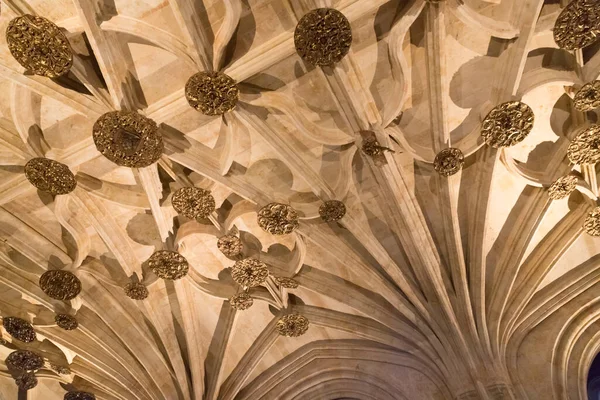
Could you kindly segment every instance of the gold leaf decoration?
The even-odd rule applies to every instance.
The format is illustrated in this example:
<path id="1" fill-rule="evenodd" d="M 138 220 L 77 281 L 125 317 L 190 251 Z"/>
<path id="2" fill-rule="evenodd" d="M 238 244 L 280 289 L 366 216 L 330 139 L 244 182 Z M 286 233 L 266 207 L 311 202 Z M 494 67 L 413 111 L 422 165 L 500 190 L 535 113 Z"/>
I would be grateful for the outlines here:
<path id="1" fill-rule="evenodd" d="M 239 91 L 236 81 L 224 73 L 218 72 L 199 72 L 188 79 L 185 88 L 185 95 L 190 106 L 206 115 L 210 116 L 221 115 L 231 110 L 236 106 L 239 96 Z"/>
<path id="2" fill-rule="evenodd" d="M 278 285 L 284 288 L 290 289 L 294 289 L 298 287 L 299 285 L 297 281 L 291 278 L 285 277 L 275 277 L 275 280 Z"/>
<path id="3" fill-rule="evenodd" d="M 274 235 L 282 235 L 291 233 L 299 227 L 298 214 L 291 206 L 285 204 L 273 202 L 268 204 L 260 209 L 258 213 L 258 225 L 265 231 Z"/>
<path id="4" fill-rule="evenodd" d="M 93 394 L 88 392 L 78 391 L 70 391 L 65 394 L 63 399 L 66 400 L 96 400 L 96 396 Z"/>
<path id="5" fill-rule="evenodd" d="M 31 351 L 27 350 L 18 350 L 10 353 L 6 359 L 5 362 L 9 370 L 28 371 L 34 371 L 39 369 L 44 366 L 44 362 L 43 358 L 39 355 Z"/>
<path id="6" fill-rule="evenodd" d="M 148 290 L 144 284 L 137 282 L 131 282 L 125 285 L 124 290 L 125 294 L 130 298 L 134 300 L 143 300 L 147 298 L 149 294 Z"/>
<path id="7" fill-rule="evenodd" d="M 596 41 L 600 32 L 600 8 L 597 1 L 583 0 L 573 0 L 562 10 L 555 23 L 553 31 L 554 39 L 557 45 L 561 48 L 568 50 L 576 50 L 588 46 Z"/>
<path id="8" fill-rule="evenodd" d="M 248 294 L 244 292 L 243 292 L 236 295 L 232 296 L 229 300 L 231 307 L 235 309 L 240 311 L 245 310 L 249 308 L 253 305 L 253 301 L 252 297 Z"/>
<path id="9" fill-rule="evenodd" d="M 68 314 L 57 314 L 55 317 L 55 321 L 57 325 L 61 328 L 65 330 L 73 330 L 77 328 L 78 326 L 78 322 L 76 318 L 75 317 Z"/>
<path id="10" fill-rule="evenodd" d="M 391 149 L 380 145 L 375 136 L 368 136 L 363 140 L 362 145 L 362 151 L 367 155 L 374 158 L 379 157 L 383 155 L 384 151 L 395 152 Z"/>
<path id="11" fill-rule="evenodd" d="M 21 374 L 16 378 L 15 377 L 15 382 L 18 388 L 22 390 L 27 391 L 36 387 L 38 383 L 38 379 L 33 372 L 25 372 Z"/>
<path id="12" fill-rule="evenodd" d="M 488 114 L 483 121 L 481 134 L 487 144 L 495 148 L 512 146 L 523 141 L 532 130 L 534 121 L 534 116 L 533 112 L 529 106 L 523 103 L 516 101 L 509 101 L 501 104 L 493 108 Z"/>
<path id="13" fill-rule="evenodd" d="M 178 213 L 183 215 L 188 218 L 192 219 L 207 218 L 215 209 L 215 201 L 209 190 L 193 187 L 185 187 L 179 189 L 174 193 L 171 201 L 174 208 Z"/>
<path id="14" fill-rule="evenodd" d="M 32 325 L 28 322 L 20 318 L 14 317 L 3 317 L 2 322 L 3 326 L 8 333 L 17 340 L 27 343 L 33 342 L 37 339 L 35 331 Z"/>
<path id="15" fill-rule="evenodd" d="M 463 152 L 456 148 L 446 148 L 439 152 L 436 156 L 434 160 L 434 168 L 440 175 L 445 176 L 450 176 L 455 174 L 461 170 L 463 166 L 464 162 L 464 157 Z"/>
<path id="16" fill-rule="evenodd" d="M 81 281 L 73 274 L 71 272 L 59 270 L 51 270 L 46 272 L 40 277 L 39 284 L 44 293 L 55 300 L 70 300 L 76 297 L 81 291 Z"/>
<path id="17" fill-rule="evenodd" d="M 41 191 L 49 193 L 53 195 L 61 195 L 69 193 L 73 191 L 77 184 L 75 177 L 66 165 L 56 161 L 42 157 L 38 157 L 28 161 L 25 166 L 25 175 L 28 181 L 34 186 Z"/>
<path id="18" fill-rule="evenodd" d="M 66 74 L 73 65 L 73 51 L 66 37 L 55 24 L 45 18 L 27 14 L 10 20 L 6 33 L 8 47 L 13 57 L 27 70 L 37 75 L 55 78 Z"/>
<path id="19" fill-rule="evenodd" d="M 570 144 L 567 149 L 567 155 L 572 164 L 595 164 L 600 162 L 600 125 L 592 125 L 577 136 Z"/>
<path id="20" fill-rule="evenodd" d="M 265 282 L 269 274 L 267 266 L 262 262 L 253 258 L 247 258 L 242 260 L 237 261 L 232 268 L 232 277 L 235 282 L 244 287 L 253 287 L 258 286 Z"/>
<path id="21" fill-rule="evenodd" d="M 290 337 L 297 337 L 303 335 L 308 330 L 309 326 L 309 322 L 307 318 L 299 314 L 296 313 L 283 316 L 276 324 L 276 329 L 279 334 L 283 336 Z"/>
<path id="22" fill-rule="evenodd" d="M 557 179 L 548 189 L 548 194 L 550 198 L 554 200 L 558 200 L 566 197 L 570 195 L 576 188 L 578 181 L 578 177 L 571 175 L 567 175 Z"/>
<path id="23" fill-rule="evenodd" d="M 243 247 L 241 240 L 237 236 L 233 235 L 224 235 L 219 238 L 217 244 L 218 249 L 227 257 L 236 257 L 242 253 Z"/>
<path id="24" fill-rule="evenodd" d="M 346 17 L 340 12 L 334 9 L 326 8 L 319 8 L 311 11 L 304 15 L 297 24 L 294 35 L 294 42 L 298 55 L 307 62 L 313 65 L 324 66 L 332 65 L 340 61 L 349 51 L 352 41 L 352 33 L 350 24 Z"/>
<path id="25" fill-rule="evenodd" d="M 600 108 L 600 80 L 596 80 L 586 84 L 577 91 L 574 97 L 574 106 L 578 111 L 585 112 Z"/>
<path id="26" fill-rule="evenodd" d="M 328 200 L 321 205 L 319 209 L 319 214 L 322 220 L 326 222 L 333 222 L 338 221 L 342 219 L 346 213 L 346 208 L 343 202 L 336 200 Z"/>
<path id="27" fill-rule="evenodd" d="M 583 227 L 584 231 L 588 234 L 592 236 L 600 236 L 600 207 L 596 207 L 591 211 L 589 212 L 584 222 Z"/>
<path id="28" fill-rule="evenodd" d="M 159 277 L 163 279 L 176 280 L 186 276 L 189 270 L 189 266 L 187 260 L 178 252 L 161 250 L 152 254 L 148 261 L 149 266 L 154 273 Z"/>
<path id="29" fill-rule="evenodd" d="M 146 167 L 158 161 L 163 151 L 163 141 L 157 125 L 154 121 L 135 112 L 127 111 L 113 111 L 102 115 L 95 123 L 93 127 L 93 140 L 99 152 L 117 165 L 134 168 L 141 168 Z"/>

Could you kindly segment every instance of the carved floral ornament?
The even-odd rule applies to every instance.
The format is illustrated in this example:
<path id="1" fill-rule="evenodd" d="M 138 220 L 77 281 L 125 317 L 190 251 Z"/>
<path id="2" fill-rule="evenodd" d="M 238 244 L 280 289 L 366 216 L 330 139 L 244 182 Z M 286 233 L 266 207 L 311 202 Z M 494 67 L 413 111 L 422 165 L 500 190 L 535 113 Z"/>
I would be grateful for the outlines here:
<path id="1" fill-rule="evenodd" d="M 288 289 L 294 289 L 298 287 L 299 285 L 297 281 L 291 278 L 285 277 L 275 277 L 274 279 L 279 286 Z"/>
<path id="2" fill-rule="evenodd" d="M 44 362 L 43 358 L 39 355 L 31 351 L 27 350 L 18 350 L 10 353 L 6 359 L 5 362 L 9 370 L 20 371 L 35 371 L 42 368 L 44 366 Z"/>
<path id="3" fill-rule="evenodd" d="M 563 9 L 556 21 L 553 31 L 555 41 L 559 47 L 569 50 L 576 50 L 588 46 L 596 41 L 600 32 L 600 2 L 597 0 L 573 0 Z"/>
<path id="4" fill-rule="evenodd" d="M 273 202 L 275 203 L 270 203 L 260 209 L 258 213 L 258 225 L 265 231 L 274 235 L 282 235 L 292 233 L 299 225 L 299 220 L 298 213 L 289 205 Z"/>
<path id="5" fill-rule="evenodd" d="M 25 175 L 28 181 L 39 190 L 54 195 L 60 195 L 67 194 L 73 191 L 77 184 L 75 177 L 66 165 L 56 161 L 42 157 L 38 157 L 28 161 L 25 166 Z"/>
<path id="6" fill-rule="evenodd" d="M 73 52 L 65 35 L 61 32 L 60 28 L 50 21 L 42 17 L 27 14 L 10 20 L 6 33 L 8 47 L 13 57 L 27 70 L 35 74 L 52 78 L 59 77 L 68 73 L 73 63 Z"/>
<path id="7" fill-rule="evenodd" d="M 574 102 L 574 106 L 578 111 L 585 112 L 593 110 L 600 107 L 600 80 L 596 80 L 586 84 L 582 87 L 576 92 L 573 100 Z"/>
<path id="8" fill-rule="evenodd" d="M 176 280 L 186 276 L 189 270 L 189 265 L 186 259 L 178 252 L 161 250 L 152 254 L 148 261 L 148 264 L 151 270 L 160 278 L 170 280 Z"/>
<path id="9" fill-rule="evenodd" d="M 495 148 L 512 146 L 523 141 L 532 130 L 534 121 L 534 116 L 533 112 L 529 106 L 523 103 L 516 101 L 509 101 L 501 104 L 493 108 L 487 115 L 482 123 L 482 129 L 481 133 L 483 138 L 487 144 Z"/>
<path id="10" fill-rule="evenodd" d="M 93 394 L 88 392 L 80 391 L 70 391 L 65 394 L 63 399 L 66 400 L 96 400 L 96 396 Z"/>
<path id="11" fill-rule="evenodd" d="M 141 168 L 146 167 L 158 161 L 163 151 L 163 141 L 157 125 L 154 121 L 135 112 L 127 111 L 113 111 L 102 115 L 95 123 L 93 127 L 93 139 L 98 151 L 111 161 L 120 166 L 135 168 Z"/>
<path id="12" fill-rule="evenodd" d="M 372 135 L 363 139 L 362 148 L 363 152 L 367 155 L 371 157 L 378 157 L 383 155 L 384 151 L 394 152 L 393 150 L 385 146 L 381 146 L 374 135 Z"/>
<path id="13" fill-rule="evenodd" d="M 590 211 L 584 221 L 583 228 L 586 233 L 592 236 L 600 236 L 600 207 L 596 207 Z"/>
<path id="14" fill-rule="evenodd" d="M 36 340 L 37 338 L 35 331 L 32 325 L 28 322 L 20 318 L 14 317 L 3 317 L 2 320 L 2 324 L 5 330 L 14 338 L 22 342 L 26 343 L 30 343 Z"/>
<path id="15" fill-rule="evenodd" d="M 322 220 L 326 222 L 333 222 L 338 221 L 342 219 L 346 213 L 346 208 L 343 202 L 336 200 L 328 200 L 321 205 L 319 209 L 319 214 Z"/>
<path id="16" fill-rule="evenodd" d="M 297 337 L 302 335 L 307 332 L 309 326 L 309 322 L 307 318 L 299 314 L 295 313 L 296 314 L 289 314 L 284 316 L 277 322 L 276 327 L 277 332 L 282 336 L 291 337 Z"/>
<path id="17" fill-rule="evenodd" d="M 450 176 L 455 174 L 461 170 L 464 163 L 464 155 L 459 149 L 455 148 L 446 148 L 439 152 L 436 156 L 434 160 L 434 168 L 440 175 L 445 176 Z"/>
<path id="18" fill-rule="evenodd" d="M 326 8 L 318 8 L 307 13 L 301 18 L 296 27 L 294 34 L 294 42 L 298 55 L 307 62 L 314 65 L 323 66 L 333 65 L 341 60 L 349 51 L 352 41 L 352 33 L 350 24 L 346 17 L 340 12 L 334 9 Z"/>
<path id="19" fill-rule="evenodd" d="M 217 245 L 218 249 L 227 257 L 236 257 L 241 254 L 243 249 L 243 245 L 241 241 L 237 236 L 230 234 L 222 236 L 218 239 Z"/>
<path id="20" fill-rule="evenodd" d="M 595 164 L 600 162 L 600 125 L 592 125 L 577 136 L 570 144 L 567 150 L 567 155 L 572 164 Z"/>
<path id="21" fill-rule="evenodd" d="M 25 391 L 30 390 L 36 387 L 38 383 L 38 379 L 33 372 L 24 372 L 15 378 L 15 382 L 18 388 Z"/>
<path id="22" fill-rule="evenodd" d="M 253 258 L 248 258 L 237 261 L 232 268 L 232 277 L 234 281 L 243 287 L 255 287 L 264 283 L 269 275 L 269 271 L 265 263 Z"/>
<path id="23" fill-rule="evenodd" d="M 241 311 L 245 310 L 249 308 L 253 305 L 253 300 L 251 296 L 246 292 L 242 292 L 231 297 L 229 300 L 231 307 L 237 310 Z"/>
<path id="24" fill-rule="evenodd" d="M 65 330 L 73 330 L 77 328 L 78 326 L 78 322 L 76 318 L 75 317 L 68 314 L 56 314 L 55 319 L 56 325 Z"/>
<path id="25" fill-rule="evenodd" d="M 59 270 L 51 270 L 46 272 L 40 277 L 39 284 L 44 293 L 55 300 L 73 300 L 81 291 L 81 281 L 73 274 L 71 272 Z"/>
<path id="26" fill-rule="evenodd" d="M 576 189 L 578 181 L 577 177 L 573 175 L 567 175 L 557 179 L 556 181 L 552 183 L 548 190 L 548 194 L 550 198 L 554 200 L 558 200 L 564 198 L 568 196 Z"/>
<path id="27" fill-rule="evenodd" d="M 147 298 L 149 294 L 148 290 L 145 285 L 139 282 L 130 282 L 124 286 L 124 291 L 126 295 L 130 298 L 134 300 L 143 300 Z"/>
<path id="28" fill-rule="evenodd" d="M 199 72 L 188 79 L 185 88 L 185 96 L 190 106 L 206 115 L 212 116 L 221 115 L 233 109 L 236 105 L 239 98 L 239 91 L 236 81 L 224 73 L 218 72 Z"/>
<path id="29" fill-rule="evenodd" d="M 179 189 L 174 193 L 171 201 L 174 208 L 178 213 L 183 215 L 188 218 L 192 219 L 207 218 L 215 209 L 215 201 L 209 190 L 193 187 L 185 187 Z"/>

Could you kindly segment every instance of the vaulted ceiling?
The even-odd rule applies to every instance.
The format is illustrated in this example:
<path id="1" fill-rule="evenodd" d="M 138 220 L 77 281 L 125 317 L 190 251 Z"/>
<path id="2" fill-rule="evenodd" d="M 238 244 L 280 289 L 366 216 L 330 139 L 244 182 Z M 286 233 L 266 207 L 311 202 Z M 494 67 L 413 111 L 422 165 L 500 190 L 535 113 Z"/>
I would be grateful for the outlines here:
<path id="1" fill-rule="evenodd" d="M 554 26 L 564 7 L 587 7 L 590 38 L 600 33 L 596 0 L 489 0 L 1 0 L 0 30 L 5 31 L 13 19 L 26 14 L 43 17 L 60 27 L 74 54 L 69 72 L 57 77 L 38 76 L 15 60 L 5 37 L 0 38 L 0 283 L 0 313 L 3 323 L 0 351 L 0 398 L 62 399 L 65 393 L 83 390 L 99 399 L 248 399 L 458 399 L 586 399 L 587 370 L 600 348 L 600 247 L 598 214 L 589 215 L 597 203 L 597 136 L 574 139 L 597 120 L 596 111 L 579 111 L 573 99 L 581 86 L 600 76 L 599 44 L 572 50 L 558 48 Z M 111 149 L 98 147 L 96 120 L 112 111 L 136 111 L 141 117 L 131 124 L 163 139 L 145 154 L 147 165 L 117 165 Z M 336 63 L 320 66 L 295 48 L 297 23 L 312 9 L 335 8 L 350 22 L 352 43 L 344 29 L 335 30 Z M 219 88 L 230 101 L 211 116 L 189 106 L 185 84 L 196 72 L 226 73 Z M 14 378 L 27 381 L 6 357 L 26 349 L 43 358 L 43 365 L 27 368 L 39 381 L 33 389 L 19 391 Z M 29 161 L 41 157 L 57 161 L 73 173 L 57 168 L 64 194 L 33 184 L 50 164 L 40 164 L 36 173 Z M 178 207 L 183 188 L 197 187 L 204 201 L 190 206 L 208 212 L 196 218 Z M 510 100 L 519 110 L 490 126 L 491 110 Z M 321 207 L 334 199 L 343 202 L 346 211 L 326 222 Z M 271 219 L 271 202 L 290 208 L 284 226 Z M 226 255 L 217 240 L 228 234 L 243 247 Z M 498 137 L 511 115 L 519 120 L 516 136 Z M 152 255 L 163 250 L 183 263 L 157 264 Z M 59 283 L 40 278 L 58 269 L 74 280 Z M 139 151 L 139 140 L 120 130 L 116 137 Z M 259 262 L 235 269 L 245 257 L 261 261 L 268 270 L 268 278 Z M 252 284 L 238 284 L 246 271 Z M 284 326 L 285 319 L 298 318 L 295 326 Z"/>

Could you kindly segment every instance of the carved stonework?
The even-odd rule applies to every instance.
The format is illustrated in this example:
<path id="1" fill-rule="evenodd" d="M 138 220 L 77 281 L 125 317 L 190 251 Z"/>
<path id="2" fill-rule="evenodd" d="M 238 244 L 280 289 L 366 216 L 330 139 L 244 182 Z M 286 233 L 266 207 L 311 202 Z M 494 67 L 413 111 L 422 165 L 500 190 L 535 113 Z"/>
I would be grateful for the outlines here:
<path id="1" fill-rule="evenodd" d="M 76 318 L 70 315 L 66 314 L 57 314 L 55 317 L 55 321 L 57 325 L 61 328 L 65 330 L 73 330 L 77 328 L 78 326 L 78 322 Z"/>
<path id="2" fill-rule="evenodd" d="M 20 341 L 27 343 L 33 342 L 37 339 L 35 331 L 32 325 L 26 321 L 20 318 L 14 317 L 3 317 L 2 322 L 3 326 L 8 333 L 14 338 Z"/>
<path id="3" fill-rule="evenodd" d="M 244 287 L 253 287 L 258 286 L 265 282 L 269 274 L 267 266 L 261 261 L 251 258 L 247 258 L 242 260 L 237 261 L 232 268 L 232 272 L 231 273 L 234 281 Z"/>
<path id="4" fill-rule="evenodd" d="M 61 375 L 67 375 L 71 374 L 71 372 L 69 368 L 51 363 L 50 362 L 49 367 L 58 374 Z"/>
<path id="5" fill-rule="evenodd" d="M 384 151 L 395 152 L 391 149 L 380 145 L 375 136 L 369 136 L 363 139 L 362 147 L 362 151 L 367 155 L 371 157 L 378 157 L 383 155 Z"/>
<path id="6" fill-rule="evenodd" d="M 258 225 L 264 230 L 274 235 L 282 235 L 292 233 L 299 226 L 298 215 L 296 211 L 289 205 L 278 203 L 269 203 L 258 211 Z"/>
<path id="7" fill-rule="evenodd" d="M 50 297 L 57 300 L 70 300 L 76 297 L 81 291 L 81 281 L 73 274 L 71 272 L 59 270 L 51 270 L 46 272 L 40 277 L 39 284 L 41 289 Z"/>
<path id="8" fill-rule="evenodd" d="M 15 382 L 19 389 L 26 391 L 27 391 L 36 387 L 38 383 L 38 382 L 37 378 L 33 372 L 24 372 L 17 377 L 15 378 Z"/>
<path id="9" fill-rule="evenodd" d="M 548 194 L 550 198 L 554 200 L 558 200 L 564 198 L 568 196 L 576 189 L 578 181 L 578 177 L 571 175 L 567 175 L 557 179 L 548 189 Z"/>
<path id="10" fill-rule="evenodd" d="M 600 15 L 597 2 L 582 0 L 572 0 L 562 11 L 556 21 L 553 29 L 554 39 L 558 46 L 567 50 L 576 50 L 588 46 L 597 40 L 600 30 Z"/>
<path id="11" fill-rule="evenodd" d="M 529 106 L 523 103 L 516 101 L 511 101 L 498 105 L 492 109 L 485 118 L 482 124 L 482 136 L 487 144 L 495 148 L 512 146 L 524 140 L 533 128 L 534 118 L 533 112 Z"/>
<path id="12" fill-rule="evenodd" d="M 218 72 L 199 72 L 188 79 L 185 88 L 185 95 L 190 106 L 206 115 L 212 116 L 217 115 L 221 115 L 233 109 L 237 103 L 239 96 L 239 91 L 236 81 L 224 73 Z"/>
<path id="13" fill-rule="evenodd" d="M 242 253 L 243 247 L 241 240 L 237 236 L 233 235 L 224 235 L 218 239 L 217 246 L 221 253 L 228 257 L 236 257 Z"/>
<path id="14" fill-rule="evenodd" d="M 434 162 L 434 168 L 440 175 L 445 176 L 450 176 L 455 174 L 460 171 L 464 163 L 464 155 L 459 149 L 455 148 L 446 148 L 436 155 Z"/>
<path id="15" fill-rule="evenodd" d="M 73 52 L 65 35 L 61 32 L 60 28 L 50 21 L 42 17 L 27 14 L 10 20 L 6 33 L 7 45 L 13 57 L 27 70 L 37 75 L 55 78 L 66 74 L 73 65 Z"/>
<path id="16" fill-rule="evenodd" d="M 65 394 L 63 399 L 66 400 L 96 400 L 96 396 L 93 394 L 88 392 L 78 391 L 70 391 Z"/>
<path id="17" fill-rule="evenodd" d="M 34 158 L 28 161 L 25 166 L 25 176 L 31 184 L 41 191 L 49 193 L 53 195 L 60 195 L 69 193 L 73 191 L 77 184 L 75 177 L 66 165 L 50 159 L 40 157 Z"/>
<path id="18" fill-rule="evenodd" d="M 155 163 L 163 153 L 163 141 L 157 125 L 154 121 L 135 112 L 127 111 L 113 111 L 102 115 L 95 123 L 93 127 L 93 140 L 99 152 L 117 165 L 134 168 L 143 168 Z"/>
<path id="19" fill-rule="evenodd" d="M 596 80 L 586 84 L 580 89 L 576 92 L 573 100 L 575 108 L 579 111 L 585 112 L 600 108 L 600 80 Z"/>
<path id="20" fill-rule="evenodd" d="M 174 193 L 171 201 L 174 208 L 178 213 L 183 215 L 188 218 L 192 219 L 207 218 L 215 209 L 215 201 L 209 190 L 193 187 L 185 187 L 179 189 Z"/>
<path id="21" fill-rule="evenodd" d="M 309 322 L 307 318 L 299 314 L 291 314 L 283 316 L 276 324 L 276 329 L 279 334 L 283 336 L 290 337 L 297 337 L 302 335 L 307 332 L 309 326 Z"/>
<path id="22" fill-rule="evenodd" d="M 147 298 L 149 294 L 148 290 L 144 284 L 137 282 L 130 282 L 123 287 L 124 291 L 127 296 L 132 299 L 137 300 L 143 300 Z"/>
<path id="23" fill-rule="evenodd" d="M 589 212 L 584 222 L 583 227 L 586 233 L 592 236 L 600 236 L 600 207 L 596 207 L 591 211 Z"/>
<path id="24" fill-rule="evenodd" d="M 349 51 L 352 41 L 352 33 L 349 21 L 342 13 L 334 9 L 324 8 L 319 8 L 311 11 L 304 15 L 297 24 L 294 35 L 294 41 L 297 53 L 303 59 L 310 64 L 322 66 L 332 65 L 340 61 Z"/>
<path id="25" fill-rule="evenodd" d="M 44 361 L 42 357 L 35 353 L 31 351 L 25 350 L 18 350 L 10 353 L 6 359 L 5 362 L 9 370 L 24 371 L 36 371 L 44 366 Z"/>
<path id="26" fill-rule="evenodd" d="M 299 285 L 297 281 L 291 278 L 283 277 L 275 277 L 274 279 L 278 285 L 284 288 L 290 289 L 294 289 L 298 287 Z"/>
<path id="27" fill-rule="evenodd" d="M 153 253 L 148 262 L 150 269 L 159 277 L 163 279 L 176 280 L 186 276 L 189 270 L 189 265 L 186 259 L 179 253 L 172 251 L 166 251 L 162 250 Z"/>
<path id="28" fill-rule="evenodd" d="M 342 219 L 346 213 L 346 208 L 343 202 L 336 200 L 328 200 L 321 205 L 319 209 L 319 214 L 322 220 L 326 222 L 333 222 L 338 221 Z"/>
<path id="29" fill-rule="evenodd" d="M 229 300 L 231 307 L 235 309 L 240 311 L 245 310 L 249 308 L 253 305 L 253 301 L 252 297 L 248 294 L 244 292 L 243 292 L 236 295 L 232 296 Z"/>
<path id="30" fill-rule="evenodd" d="M 592 125 L 577 136 L 570 144 L 567 150 L 567 155 L 572 164 L 594 164 L 600 162 L 600 125 Z"/>

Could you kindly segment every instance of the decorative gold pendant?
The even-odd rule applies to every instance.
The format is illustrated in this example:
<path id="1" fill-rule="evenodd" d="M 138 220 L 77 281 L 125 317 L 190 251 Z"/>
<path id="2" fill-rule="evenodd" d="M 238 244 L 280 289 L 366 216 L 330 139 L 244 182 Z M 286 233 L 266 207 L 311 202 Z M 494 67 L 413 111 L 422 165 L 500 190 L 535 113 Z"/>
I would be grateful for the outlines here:
<path id="1" fill-rule="evenodd" d="M 229 300 L 231 307 L 237 310 L 241 311 L 245 310 L 249 308 L 253 305 L 253 301 L 252 297 L 248 294 L 244 292 L 243 292 L 236 295 L 232 296 Z"/>
<path id="2" fill-rule="evenodd" d="M 486 143 L 491 146 L 496 148 L 512 146 L 523 141 L 532 130 L 534 121 L 534 116 L 533 112 L 529 106 L 521 102 L 515 101 L 509 101 L 501 104 L 493 108 L 485 118 L 482 124 L 482 135 Z"/>
<path id="3" fill-rule="evenodd" d="M 190 106 L 206 115 L 212 116 L 224 114 L 235 107 L 239 98 L 239 91 L 236 81 L 224 73 L 218 72 L 199 72 L 188 79 L 185 88 L 185 95 Z"/>
<path id="4" fill-rule="evenodd" d="M 276 324 L 276 329 L 279 334 L 283 336 L 290 337 L 297 337 L 303 335 L 308 330 L 309 326 L 309 322 L 307 318 L 301 315 L 296 313 L 283 316 Z"/>
<path id="5" fill-rule="evenodd" d="M 574 0 L 565 7 L 557 18 L 553 31 L 555 43 L 561 48 L 568 50 L 576 50 L 588 46 L 596 41 L 600 32 L 600 8 L 597 2 L 584 0 Z"/>
<path id="6" fill-rule="evenodd" d="M 567 155 L 571 163 L 576 164 L 595 164 L 600 162 L 600 125 L 592 125 L 577 136 L 570 144 L 567 149 Z"/>
<path id="7" fill-rule="evenodd" d="M 38 379 L 33 372 L 24 372 L 14 379 L 17 386 L 20 390 L 28 391 L 36 387 L 38 383 Z"/>
<path id="8" fill-rule="evenodd" d="M 159 277 L 163 279 L 176 280 L 186 276 L 189 270 L 189 266 L 187 260 L 178 252 L 161 250 L 153 253 L 148 262 L 150 269 Z"/>
<path id="9" fill-rule="evenodd" d="M 18 350 L 10 353 L 6 359 L 5 363 L 9 370 L 26 371 L 34 371 L 40 369 L 44 366 L 44 362 L 43 358 L 39 355 L 31 351 L 27 350 Z"/>
<path id="10" fill-rule="evenodd" d="M 243 287 L 253 287 L 258 286 L 265 282 L 269 274 L 267 266 L 261 261 L 251 258 L 247 258 L 242 260 L 237 261 L 232 268 L 232 276 L 234 281 Z"/>
<path id="11" fill-rule="evenodd" d="M 436 156 L 434 160 L 434 168 L 440 175 L 445 176 L 450 176 L 455 174 L 461 170 L 463 166 L 464 162 L 464 155 L 459 149 L 455 148 L 446 148 L 439 152 Z"/>
<path id="12" fill-rule="evenodd" d="M 340 12 L 334 9 L 326 8 L 318 8 L 307 13 L 301 18 L 296 27 L 294 35 L 294 42 L 298 55 L 307 62 L 313 65 L 324 66 L 332 65 L 340 61 L 349 51 L 352 41 L 352 33 L 350 24 L 346 17 Z"/>
<path id="13" fill-rule="evenodd" d="M 186 217 L 192 219 L 207 218 L 215 209 L 215 201 L 209 190 L 193 187 L 184 187 L 179 189 L 173 194 L 171 202 L 175 210 Z"/>
<path id="14" fill-rule="evenodd" d="M 66 74 L 73 65 L 73 52 L 65 35 L 61 32 L 60 28 L 50 21 L 42 17 L 27 14 L 10 20 L 6 33 L 8 47 L 13 57 L 27 70 L 37 75 L 55 78 Z"/>
<path id="15" fill-rule="evenodd" d="M 550 198 L 554 200 L 558 200 L 566 197 L 570 195 L 576 188 L 578 181 L 578 177 L 571 175 L 567 175 L 557 179 L 548 189 L 548 194 Z"/>
<path id="16" fill-rule="evenodd" d="M 319 214 L 322 220 L 326 222 L 333 222 L 338 221 L 342 219 L 346 213 L 346 208 L 343 202 L 336 200 L 328 200 L 321 205 L 319 209 Z"/>
<path id="17" fill-rule="evenodd" d="M 68 314 L 57 314 L 55 317 L 55 321 L 57 325 L 61 328 L 65 330 L 73 330 L 77 328 L 78 326 L 78 322 L 76 318 L 75 317 Z"/>
<path id="18" fill-rule="evenodd" d="M 50 297 L 57 300 L 71 300 L 77 296 L 81 291 L 81 281 L 73 274 L 71 272 L 59 270 L 51 270 L 46 272 L 40 277 L 39 284 L 41 289 Z"/>
<path id="19" fill-rule="evenodd" d="M 600 236 L 600 207 L 596 207 L 591 211 L 589 212 L 584 222 L 583 227 L 586 233 L 592 236 Z"/>
<path id="20" fill-rule="evenodd" d="M 134 300 L 143 300 L 147 298 L 149 294 L 148 290 L 144 284 L 137 282 L 131 282 L 125 285 L 124 290 L 125 294 L 130 298 Z"/>
<path id="21" fill-rule="evenodd" d="M 578 111 L 585 112 L 600 108 L 600 80 L 596 80 L 586 84 L 577 91 L 574 97 L 574 106 Z"/>
<path id="22" fill-rule="evenodd" d="M 34 342 L 37 338 L 35 331 L 32 325 L 28 322 L 20 318 L 14 317 L 3 317 L 2 322 L 3 326 L 8 333 L 14 338 L 18 340 L 27 343 Z"/>
<path id="23" fill-rule="evenodd" d="M 274 235 L 282 235 L 292 233 L 299 225 L 299 220 L 297 212 L 289 205 L 273 202 L 275 203 L 270 203 L 260 209 L 258 213 L 258 225 L 265 231 Z"/>
<path id="24" fill-rule="evenodd" d="M 28 161 L 25 166 L 25 175 L 28 181 L 39 190 L 54 195 L 60 195 L 67 194 L 73 191 L 77 184 L 75 177 L 66 165 L 56 161 L 42 157 L 38 157 Z"/>
<path id="25" fill-rule="evenodd" d="M 218 239 L 217 246 L 221 253 L 228 257 L 236 257 L 242 253 L 243 247 L 241 240 L 237 236 L 233 235 L 224 235 Z"/>

